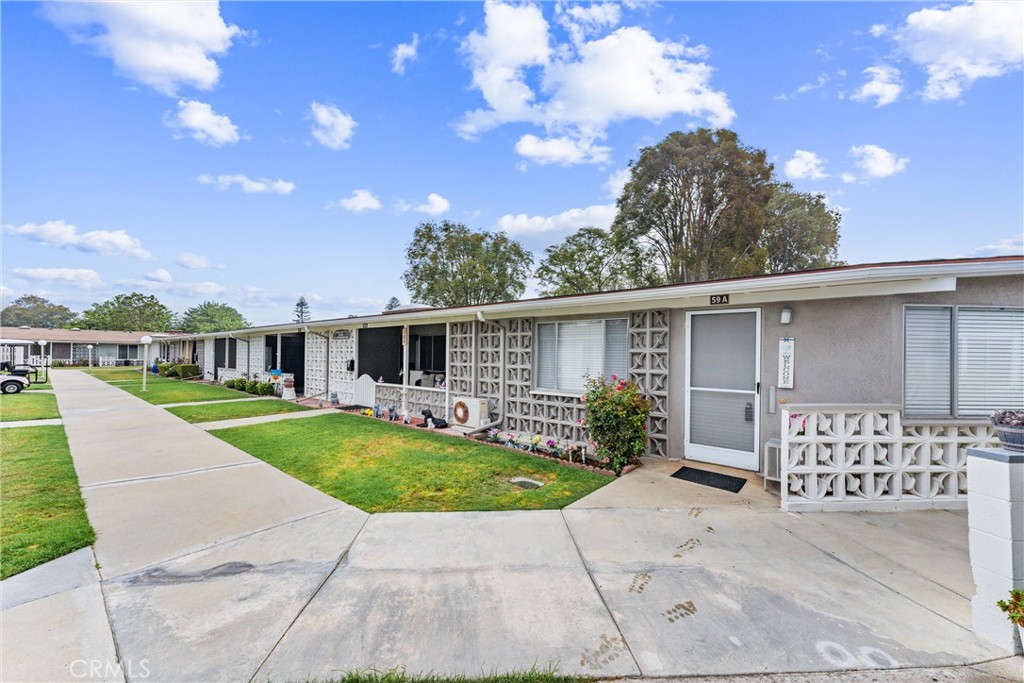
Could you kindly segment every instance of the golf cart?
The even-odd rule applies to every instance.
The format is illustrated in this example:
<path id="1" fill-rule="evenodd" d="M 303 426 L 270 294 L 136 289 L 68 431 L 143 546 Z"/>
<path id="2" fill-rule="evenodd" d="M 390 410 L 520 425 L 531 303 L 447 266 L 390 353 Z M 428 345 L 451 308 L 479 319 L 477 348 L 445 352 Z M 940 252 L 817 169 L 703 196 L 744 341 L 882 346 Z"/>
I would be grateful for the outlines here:
<path id="1" fill-rule="evenodd" d="M 22 364 L 20 365 L 14 365 L 8 361 L 4 361 L 0 363 L 0 372 L 5 372 L 9 374 L 0 374 L 0 391 L 4 394 L 17 394 L 34 382 L 28 378 L 30 374 L 34 375 L 35 382 L 38 382 L 38 369 L 34 366 Z"/>

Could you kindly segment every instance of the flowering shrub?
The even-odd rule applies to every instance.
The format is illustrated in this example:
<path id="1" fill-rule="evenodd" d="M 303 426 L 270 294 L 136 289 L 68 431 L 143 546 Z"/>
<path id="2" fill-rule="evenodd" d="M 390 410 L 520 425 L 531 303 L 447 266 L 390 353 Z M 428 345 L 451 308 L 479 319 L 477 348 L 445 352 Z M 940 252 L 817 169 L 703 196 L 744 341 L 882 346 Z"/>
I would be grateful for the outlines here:
<path id="1" fill-rule="evenodd" d="M 647 440 L 647 422 L 651 408 L 650 401 L 641 394 L 638 387 L 630 381 L 612 375 L 610 380 L 603 377 L 587 379 L 587 393 L 582 397 L 586 404 L 586 414 L 584 425 L 592 438 L 598 460 L 606 460 L 610 468 L 618 475 L 625 466 L 636 462 L 646 452 Z"/>

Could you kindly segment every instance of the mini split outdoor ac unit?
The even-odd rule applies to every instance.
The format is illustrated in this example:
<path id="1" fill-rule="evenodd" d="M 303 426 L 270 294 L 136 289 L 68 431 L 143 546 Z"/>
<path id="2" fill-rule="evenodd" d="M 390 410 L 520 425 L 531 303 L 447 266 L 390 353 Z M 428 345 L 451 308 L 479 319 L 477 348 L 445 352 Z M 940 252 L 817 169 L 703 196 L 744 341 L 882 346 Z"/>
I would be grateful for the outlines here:
<path id="1" fill-rule="evenodd" d="M 478 429 L 489 422 L 489 414 L 488 403 L 486 399 L 471 397 L 459 396 L 454 398 L 453 411 L 454 426 L 472 429 Z"/>

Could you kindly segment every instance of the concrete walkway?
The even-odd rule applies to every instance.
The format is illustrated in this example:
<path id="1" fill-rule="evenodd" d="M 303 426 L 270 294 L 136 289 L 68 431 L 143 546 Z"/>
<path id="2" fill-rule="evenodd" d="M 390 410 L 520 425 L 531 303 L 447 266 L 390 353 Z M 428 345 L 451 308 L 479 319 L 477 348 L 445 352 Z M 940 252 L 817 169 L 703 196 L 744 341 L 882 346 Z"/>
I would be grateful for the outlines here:
<path id="1" fill-rule="evenodd" d="M 247 397 L 206 401 L 180 402 L 176 403 L 160 404 L 159 408 L 170 408 L 188 406 L 197 406 L 217 404 L 243 402 L 272 400 L 277 397 L 258 397 L 252 396 Z"/>
<path id="2" fill-rule="evenodd" d="M 468 675 L 551 665 L 567 672 L 608 677 L 760 674 L 903 668 L 976 673 L 963 665 L 982 663 L 993 677 L 1019 675 L 1021 663 L 971 635 L 969 603 L 973 590 L 966 554 L 966 517 L 952 512 L 787 514 L 753 481 L 737 496 L 668 477 L 681 463 L 654 462 L 560 511 L 368 515 L 320 493 L 155 407 L 80 373 L 63 372 L 56 390 L 91 521 L 98 532 L 94 561 L 88 549 L 4 582 L 2 680 L 90 680 L 71 669 L 81 660 L 109 663 L 93 677 L 146 681 L 307 680 L 370 667 Z"/>

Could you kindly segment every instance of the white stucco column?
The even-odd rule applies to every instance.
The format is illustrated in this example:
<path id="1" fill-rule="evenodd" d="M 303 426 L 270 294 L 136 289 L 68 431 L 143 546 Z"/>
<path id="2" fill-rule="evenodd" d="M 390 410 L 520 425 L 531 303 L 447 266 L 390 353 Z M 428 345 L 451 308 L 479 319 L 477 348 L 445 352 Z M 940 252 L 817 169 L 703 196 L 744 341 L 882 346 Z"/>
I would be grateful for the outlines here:
<path id="1" fill-rule="evenodd" d="M 1008 599 L 1010 589 L 1024 589 L 1024 454 L 1000 448 L 977 448 L 967 450 L 969 537 L 969 548 L 976 593 L 972 600 L 972 626 L 977 635 L 1015 654 L 1023 652 L 1016 627 L 996 605 L 996 601 Z"/>

